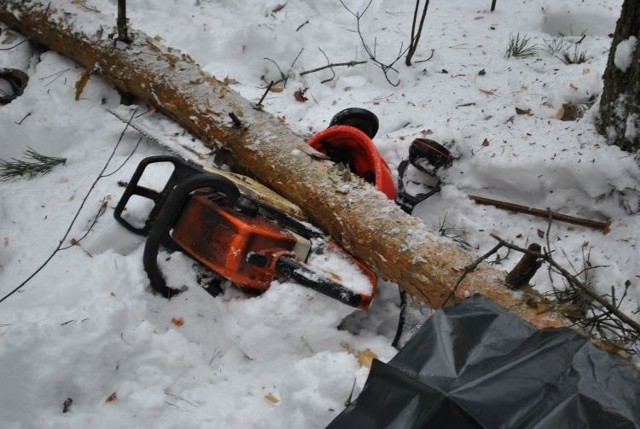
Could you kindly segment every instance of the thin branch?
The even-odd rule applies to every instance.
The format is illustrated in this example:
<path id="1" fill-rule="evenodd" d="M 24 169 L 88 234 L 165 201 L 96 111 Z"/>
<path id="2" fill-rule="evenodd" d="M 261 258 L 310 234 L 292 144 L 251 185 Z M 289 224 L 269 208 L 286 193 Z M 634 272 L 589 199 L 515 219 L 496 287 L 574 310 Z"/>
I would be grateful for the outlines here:
<path id="1" fill-rule="evenodd" d="M 15 48 L 28 41 L 28 39 L 25 39 L 15 45 L 12 46 L 7 48 L 0 48 L 0 51 L 6 51 L 11 50 Z"/>
<path id="2" fill-rule="evenodd" d="M 291 75 L 291 69 L 292 69 L 304 50 L 304 48 L 301 48 L 289 67 L 289 71 L 285 74 L 279 66 L 276 61 L 267 57 L 262 58 L 268 61 L 275 65 L 281 75 L 281 79 L 274 82 L 274 84 L 283 83 L 283 86 L 286 87 L 287 82 Z"/>
<path id="3" fill-rule="evenodd" d="M 300 76 L 313 73 L 327 69 L 332 69 L 335 67 L 352 67 L 357 65 L 366 64 L 367 60 L 359 61 L 352 60 L 352 61 L 337 63 L 330 63 L 324 66 L 319 67 L 301 72 Z"/>
<path id="4" fill-rule="evenodd" d="M 550 217 L 555 220 L 587 227 L 600 230 L 605 234 L 609 233 L 611 222 L 609 221 L 603 222 L 559 213 L 549 210 L 550 209 L 545 210 L 537 208 L 533 208 L 509 202 L 491 199 L 474 195 L 469 195 L 469 198 L 475 202 L 482 205 L 491 205 L 504 210 L 527 214 L 539 217 L 549 218 Z"/>
<path id="5" fill-rule="evenodd" d="M 400 81 L 392 82 L 388 75 L 390 71 L 398 72 L 394 67 L 395 63 L 400 60 L 408 50 L 409 48 L 404 49 L 401 43 L 399 55 L 390 63 L 384 63 L 378 60 L 376 56 L 377 39 L 374 39 L 374 47 L 373 52 L 366 42 L 361 30 L 360 21 L 363 16 L 371 5 L 373 0 L 369 1 L 364 9 L 360 12 L 356 13 L 347 7 L 343 0 L 339 0 L 345 10 L 353 16 L 356 20 L 356 30 L 361 42 L 363 48 L 371 61 L 381 69 L 388 83 L 396 88 L 400 83 Z"/>
<path id="6" fill-rule="evenodd" d="M 454 297 L 456 293 L 459 286 L 467 275 L 474 271 L 478 266 L 482 262 L 498 251 L 504 244 L 497 244 L 497 245 L 467 266 L 465 266 L 463 274 L 460 276 L 455 285 L 448 295 L 444 302 L 443 301 L 442 307 L 445 307 L 449 300 Z"/>
<path id="7" fill-rule="evenodd" d="M 69 235 L 90 195 L 100 179 L 102 178 L 109 164 L 112 160 L 117 150 L 120 145 L 127 130 L 137 110 L 134 112 L 126 125 L 112 151 L 100 172 L 89 188 L 63 236 L 56 247 L 43 263 L 19 285 L 0 299 L 0 304 L 17 292 L 23 287 L 45 268 L 48 264 L 62 248 L 64 243 Z"/>
<path id="8" fill-rule="evenodd" d="M 554 260 L 548 250 L 543 253 L 532 251 L 528 249 L 520 247 L 503 239 L 495 234 L 491 234 L 491 237 L 498 241 L 499 245 L 510 248 L 514 250 L 540 258 L 545 261 L 562 275 L 571 285 L 599 303 L 603 307 L 608 311 L 630 327 L 636 332 L 640 334 L 640 324 L 632 319 L 605 298 L 597 294 Z"/>
<path id="9" fill-rule="evenodd" d="M 255 108 L 259 110 L 263 107 L 263 104 L 262 104 L 267 95 L 275 83 L 272 79 L 268 85 L 265 91 L 257 103 L 256 102 Z"/>
<path id="10" fill-rule="evenodd" d="M 331 62 L 325 51 L 320 48 L 318 48 L 325 58 L 328 63 L 324 66 L 318 67 L 313 69 L 307 70 L 300 72 L 300 76 L 302 76 L 324 70 L 329 69 L 331 70 L 332 74 L 331 78 L 325 79 L 320 82 L 323 84 L 333 80 L 336 75 L 333 69 L 335 67 L 351 67 L 362 64 L 366 64 L 368 61 L 356 61 L 354 60 L 346 62 L 336 63 L 331 63 Z"/>
<path id="11" fill-rule="evenodd" d="M 406 66 L 411 66 L 411 60 L 417 49 L 418 45 L 420 39 L 428 8 L 429 4 L 429 0 L 425 2 L 417 32 L 415 31 L 415 27 L 419 6 L 420 0 L 416 0 L 416 5 L 413 18 L 410 43 L 405 61 Z"/>

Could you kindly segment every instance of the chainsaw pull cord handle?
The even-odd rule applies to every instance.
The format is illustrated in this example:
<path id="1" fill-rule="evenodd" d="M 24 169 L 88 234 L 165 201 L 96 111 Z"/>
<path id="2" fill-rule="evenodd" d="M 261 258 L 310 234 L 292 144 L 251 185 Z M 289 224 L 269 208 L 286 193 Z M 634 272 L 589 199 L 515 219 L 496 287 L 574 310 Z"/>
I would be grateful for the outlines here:
<path id="1" fill-rule="evenodd" d="M 210 188 L 227 196 L 234 205 L 242 197 L 236 185 L 225 177 L 209 173 L 203 173 L 188 178 L 176 186 L 169 195 L 149 232 L 143 254 L 143 264 L 153 289 L 167 299 L 182 291 L 167 286 L 166 281 L 157 263 L 157 257 L 161 244 L 170 238 L 169 233 L 177 221 L 190 197 L 191 192 L 203 188 Z"/>

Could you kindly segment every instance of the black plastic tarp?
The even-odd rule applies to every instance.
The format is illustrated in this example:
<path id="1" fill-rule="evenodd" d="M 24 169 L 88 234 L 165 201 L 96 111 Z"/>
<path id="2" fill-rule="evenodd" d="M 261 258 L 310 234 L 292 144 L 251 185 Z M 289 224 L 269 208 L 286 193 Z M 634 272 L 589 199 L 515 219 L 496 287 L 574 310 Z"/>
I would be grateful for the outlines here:
<path id="1" fill-rule="evenodd" d="M 483 297 L 474 296 L 455 307 L 438 311 L 424 323 L 422 327 L 388 364 L 374 360 L 369 377 L 360 395 L 326 429 L 427 428 L 581 428 L 640 428 L 640 373 L 628 364 L 596 347 L 589 340 L 569 328 L 540 330 Z"/>

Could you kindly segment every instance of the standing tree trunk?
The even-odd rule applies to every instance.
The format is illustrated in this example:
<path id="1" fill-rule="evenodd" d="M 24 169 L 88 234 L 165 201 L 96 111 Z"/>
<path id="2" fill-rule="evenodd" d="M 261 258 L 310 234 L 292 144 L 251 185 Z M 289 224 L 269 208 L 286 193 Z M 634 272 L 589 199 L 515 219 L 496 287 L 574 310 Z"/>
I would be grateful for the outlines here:
<path id="1" fill-rule="evenodd" d="M 617 23 L 604 76 L 604 87 L 601 98 L 599 115 L 596 121 L 597 130 L 606 137 L 610 143 L 614 144 L 627 151 L 636 151 L 640 149 L 640 47 L 637 42 L 640 37 L 640 2 L 636 0 L 624 0 L 620 17 Z"/>

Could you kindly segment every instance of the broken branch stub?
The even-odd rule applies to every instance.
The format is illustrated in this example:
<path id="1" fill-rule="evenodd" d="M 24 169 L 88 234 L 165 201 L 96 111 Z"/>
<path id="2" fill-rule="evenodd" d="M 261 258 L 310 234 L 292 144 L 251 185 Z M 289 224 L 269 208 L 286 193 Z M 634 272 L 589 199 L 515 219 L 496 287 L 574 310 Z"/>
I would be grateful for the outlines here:
<path id="1" fill-rule="evenodd" d="M 203 72 L 188 55 L 160 45 L 155 39 L 129 29 L 130 44 L 117 43 L 103 35 L 99 28 L 112 28 L 112 17 L 96 12 L 79 26 L 74 17 L 86 13 L 77 2 L 66 0 L 53 3 L 44 1 L 0 0 L 0 20 L 32 39 L 98 72 L 120 90 L 133 94 L 180 124 L 208 145 L 221 144 L 229 153 L 232 166 L 264 183 L 302 208 L 313 223 L 321 227 L 365 263 L 375 269 L 382 277 L 397 283 L 406 291 L 435 309 L 440 307 L 467 266 L 475 260 L 474 256 L 433 235 L 420 220 L 406 214 L 372 186 L 321 157 L 275 117 L 254 107 L 250 102 L 215 78 Z M 505 273 L 483 263 L 466 275 L 455 291 L 455 299 L 462 299 L 476 293 L 482 294 L 539 327 L 571 326 L 569 320 L 553 310 L 541 311 L 536 303 L 545 300 L 533 291 L 516 294 L 504 285 Z M 239 120 L 232 120 L 230 112 Z"/>

